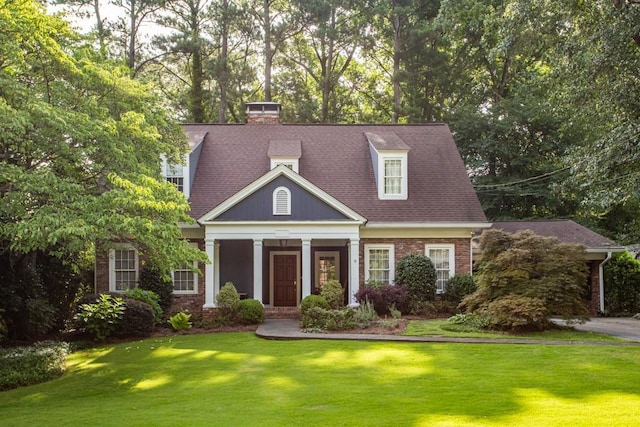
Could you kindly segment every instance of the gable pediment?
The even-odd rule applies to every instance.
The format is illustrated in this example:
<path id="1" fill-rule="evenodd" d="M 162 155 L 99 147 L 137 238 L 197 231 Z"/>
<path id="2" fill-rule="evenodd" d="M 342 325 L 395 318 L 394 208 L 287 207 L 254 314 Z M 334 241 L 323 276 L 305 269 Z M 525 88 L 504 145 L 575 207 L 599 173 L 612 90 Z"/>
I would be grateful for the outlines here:
<path id="1" fill-rule="evenodd" d="M 281 164 L 229 198 L 199 219 L 200 223 L 236 221 L 243 222 L 294 221 L 340 221 L 365 223 L 366 219 L 354 211 L 285 166 Z M 275 197 L 276 193 L 281 196 L 283 187 L 288 191 L 290 198 L 290 208 L 286 214 L 277 213 L 274 209 L 274 203 L 282 203 Z"/>

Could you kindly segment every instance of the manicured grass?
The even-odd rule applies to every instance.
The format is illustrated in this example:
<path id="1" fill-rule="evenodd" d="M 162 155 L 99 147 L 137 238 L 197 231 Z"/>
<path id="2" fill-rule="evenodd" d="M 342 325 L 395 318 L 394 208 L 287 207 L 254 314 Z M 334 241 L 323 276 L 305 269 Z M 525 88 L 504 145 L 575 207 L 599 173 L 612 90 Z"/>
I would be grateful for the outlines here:
<path id="1" fill-rule="evenodd" d="M 555 425 L 588 426 L 603 425 L 612 426 L 637 425 L 640 418 L 640 347 L 426 343 L 400 343 L 310 340 L 294 341 L 264 341 L 249 333 L 220 333 L 170 337 L 126 343 L 72 353 L 66 375 L 48 383 L 0 393 L 0 424 L 4 426 L 114 425 L 221 426 L 332 426 L 336 425 L 373 426 L 494 426 L 503 425 L 536 426 Z"/>
<path id="2" fill-rule="evenodd" d="M 593 332 L 579 331 L 571 329 L 562 329 L 539 332 L 523 333 L 515 335 L 497 332 L 491 332 L 480 330 L 470 330 L 468 326 L 447 324 L 447 319 L 434 319 L 432 320 L 413 320 L 408 323 L 407 328 L 403 335 L 412 336 L 435 336 L 465 338 L 484 338 L 507 339 L 517 338 L 543 340 L 583 341 L 596 342 L 616 342 L 629 341 L 622 338 L 616 337 L 610 335 Z"/>

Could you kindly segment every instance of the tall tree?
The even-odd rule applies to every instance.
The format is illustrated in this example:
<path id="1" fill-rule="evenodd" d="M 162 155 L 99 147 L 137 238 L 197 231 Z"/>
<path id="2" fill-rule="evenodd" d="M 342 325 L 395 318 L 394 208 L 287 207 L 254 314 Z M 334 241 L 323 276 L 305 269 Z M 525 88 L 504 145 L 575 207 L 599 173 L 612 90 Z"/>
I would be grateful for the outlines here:
<path id="1" fill-rule="evenodd" d="M 156 37 L 154 43 L 160 50 L 166 54 L 163 64 L 170 70 L 169 62 L 177 62 L 183 66 L 188 76 L 188 88 L 188 94 L 186 98 L 187 110 L 186 120 L 196 123 L 202 123 L 211 119 L 207 111 L 211 104 L 209 99 L 210 93 L 205 87 L 206 80 L 205 69 L 205 64 L 212 52 L 211 42 L 203 37 L 203 32 L 210 31 L 212 24 L 211 19 L 210 2 L 206 0 L 175 0 L 166 2 L 164 15 L 158 18 L 158 23 L 171 30 L 170 34 Z"/>
<path id="2" fill-rule="evenodd" d="M 165 0 L 111 0 L 113 4 L 121 8 L 126 15 L 118 18 L 113 25 L 114 32 L 120 35 L 118 40 L 123 47 L 125 62 L 131 71 L 131 75 L 135 77 L 140 72 L 140 30 L 142 25 L 153 18 L 155 13 L 159 11 L 164 6 Z"/>
<path id="3" fill-rule="evenodd" d="M 312 1 L 295 1 L 306 17 L 306 25 L 302 34 L 298 35 L 288 51 L 288 58 L 300 67 L 316 82 L 320 96 L 320 114 L 319 121 L 323 123 L 336 121 L 337 112 L 331 105 L 334 92 L 340 82 L 340 78 L 344 75 L 355 55 L 361 39 L 361 34 L 359 30 L 365 21 L 365 9 L 357 1 L 341 0 L 316 0 Z"/>
<path id="4" fill-rule="evenodd" d="M 166 154 L 171 161 L 179 162 L 186 148 L 184 134 L 179 126 L 161 109 L 151 87 L 132 81 L 120 67 L 114 67 L 89 54 L 63 20 L 46 15 L 36 0 L 0 0 L 0 143 L 0 252 L 19 258 L 37 251 L 60 256 L 85 250 L 88 241 L 110 241 L 122 239 L 134 241 L 151 258 L 170 268 L 202 257 L 198 251 L 191 250 L 182 242 L 178 222 L 191 221 L 186 213 L 188 205 L 182 194 L 160 178 L 160 153 Z"/>
<path id="5" fill-rule="evenodd" d="M 576 206 L 555 195 L 553 185 L 567 170 L 561 159 L 571 142 L 562 131 L 562 117 L 549 101 L 546 83 L 553 68 L 552 53 L 567 22 L 567 12 L 554 2 L 492 1 L 466 1 L 442 1 L 439 22 L 443 29 L 451 71 L 456 73 L 458 79 L 454 87 L 462 96 L 455 102 L 448 116 L 467 166 L 473 171 L 473 177 L 486 213 L 491 218 L 523 218 L 572 214 Z"/>

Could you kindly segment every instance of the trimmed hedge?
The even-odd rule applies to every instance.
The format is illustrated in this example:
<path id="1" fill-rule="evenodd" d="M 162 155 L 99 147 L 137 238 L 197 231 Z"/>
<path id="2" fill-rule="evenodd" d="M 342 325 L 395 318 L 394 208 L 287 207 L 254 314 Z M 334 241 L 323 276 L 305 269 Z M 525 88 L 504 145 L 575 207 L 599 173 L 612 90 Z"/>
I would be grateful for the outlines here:
<path id="1" fill-rule="evenodd" d="M 69 353 L 69 345 L 65 342 L 41 342 L 29 347 L 17 347 L 4 349 L 0 348 L 0 390 L 6 390 L 24 386 L 36 384 L 48 381 L 58 377 L 64 373 L 66 366 L 66 358 Z"/>
<path id="2" fill-rule="evenodd" d="M 264 308 L 262 304 L 257 300 L 253 299 L 243 299 L 245 300 L 240 300 L 237 306 L 237 316 L 240 323 L 248 325 L 259 324 L 264 321 Z"/>
<path id="3" fill-rule="evenodd" d="M 299 310 L 300 310 L 302 316 L 304 316 L 308 310 L 314 307 L 319 307 L 329 311 L 330 305 L 323 296 L 319 295 L 315 295 L 311 294 L 304 298 L 301 302 Z"/>

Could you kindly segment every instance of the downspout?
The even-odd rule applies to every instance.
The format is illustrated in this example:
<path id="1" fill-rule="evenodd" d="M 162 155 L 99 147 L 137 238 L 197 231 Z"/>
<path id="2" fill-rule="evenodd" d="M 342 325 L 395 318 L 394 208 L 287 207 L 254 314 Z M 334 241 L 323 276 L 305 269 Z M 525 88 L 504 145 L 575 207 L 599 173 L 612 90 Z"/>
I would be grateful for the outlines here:
<path id="1" fill-rule="evenodd" d="M 612 252 L 608 250 L 607 256 L 599 266 L 599 299 L 600 313 L 604 313 L 605 309 L 604 300 L 604 265 L 610 260 L 612 256 Z"/>

